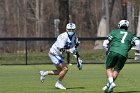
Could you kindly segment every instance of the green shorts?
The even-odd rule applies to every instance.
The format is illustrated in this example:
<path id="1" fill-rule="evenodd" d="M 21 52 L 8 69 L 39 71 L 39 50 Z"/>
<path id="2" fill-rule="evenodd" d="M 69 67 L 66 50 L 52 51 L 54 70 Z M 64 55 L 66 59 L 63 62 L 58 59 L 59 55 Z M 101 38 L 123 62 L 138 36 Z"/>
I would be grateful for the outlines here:
<path id="1" fill-rule="evenodd" d="M 127 59 L 127 58 L 117 53 L 110 51 L 107 56 L 106 63 L 106 68 L 108 69 L 109 68 L 113 68 L 118 71 L 119 71 L 123 68 L 125 63 Z"/>

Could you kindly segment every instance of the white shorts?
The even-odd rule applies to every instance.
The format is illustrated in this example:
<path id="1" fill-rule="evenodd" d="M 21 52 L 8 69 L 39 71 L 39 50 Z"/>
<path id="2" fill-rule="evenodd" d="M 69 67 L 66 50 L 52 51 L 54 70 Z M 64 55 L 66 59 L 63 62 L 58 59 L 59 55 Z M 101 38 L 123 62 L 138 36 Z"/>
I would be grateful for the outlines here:
<path id="1" fill-rule="evenodd" d="M 49 56 L 53 64 L 58 65 L 64 62 L 64 58 L 63 57 L 58 55 L 54 55 L 49 53 Z"/>

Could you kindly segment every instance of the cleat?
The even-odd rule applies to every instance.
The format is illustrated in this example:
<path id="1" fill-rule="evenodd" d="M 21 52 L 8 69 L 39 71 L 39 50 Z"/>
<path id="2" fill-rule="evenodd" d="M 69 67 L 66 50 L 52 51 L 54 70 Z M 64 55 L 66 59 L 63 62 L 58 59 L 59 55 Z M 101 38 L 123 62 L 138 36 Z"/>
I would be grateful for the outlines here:
<path id="1" fill-rule="evenodd" d="M 107 90 L 107 85 L 103 87 L 102 90 L 105 90 L 103 91 Z"/>
<path id="2" fill-rule="evenodd" d="M 114 90 L 112 89 L 116 87 L 116 84 L 115 83 L 111 83 L 108 89 L 108 93 L 110 93 Z"/>
<path id="3" fill-rule="evenodd" d="M 43 83 L 46 75 L 44 75 L 44 71 L 40 71 L 39 74 L 40 72 L 40 81 Z"/>
<path id="4" fill-rule="evenodd" d="M 70 65 L 70 66 L 74 64 L 69 63 L 68 65 Z"/>
<path id="5" fill-rule="evenodd" d="M 108 90 L 108 86 L 107 85 L 105 86 L 101 89 L 105 92 L 103 93 L 109 93 L 107 92 Z"/>
<path id="6" fill-rule="evenodd" d="M 109 93 L 113 92 L 113 88 L 117 87 L 116 86 L 115 83 L 111 83 L 111 84 L 110 86 L 108 82 L 107 85 L 102 88 L 102 89 L 104 92 L 105 93 Z"/>
<path id="7" fill-rule="evenodd" d="M 107 93 L 109 87 L 109 83 L 106 84 L 108 85 L 106 85 L 101 89 L 105 92 L 103 93 Z"/>
<path id="8" fill-rule="evenodd" d="M 60 89 L 66 89 L 60 81 L 57 81 L 55 85 L 55 88 Z"/>

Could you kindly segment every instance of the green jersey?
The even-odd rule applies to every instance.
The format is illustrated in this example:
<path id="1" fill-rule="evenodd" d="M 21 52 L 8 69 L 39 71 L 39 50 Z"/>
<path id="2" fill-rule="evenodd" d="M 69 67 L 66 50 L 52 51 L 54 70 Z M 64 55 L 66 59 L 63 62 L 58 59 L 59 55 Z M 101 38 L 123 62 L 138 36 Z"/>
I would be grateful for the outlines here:
<path id="1" fill-rule="evenodd" d="M 128 53 L 131 48 L 134 44 L 134 41 L 139 38 L 136 37 L 130 32 L 124 29 L 114 29 L 116 30 L 112 30 L 107 37 L 108 37 L 109 43 L 109 51 L 112 51 L 122 55 L 126 57 L 128 56 Z"/>

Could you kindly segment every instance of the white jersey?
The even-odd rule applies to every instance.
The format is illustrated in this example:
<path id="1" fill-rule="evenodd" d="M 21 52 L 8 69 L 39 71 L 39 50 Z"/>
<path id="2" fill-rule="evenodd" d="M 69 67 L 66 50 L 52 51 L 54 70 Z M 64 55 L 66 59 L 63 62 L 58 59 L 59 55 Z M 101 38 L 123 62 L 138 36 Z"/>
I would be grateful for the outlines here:
<path id="1" fill-rule="evenodd" d="M 61 48 L 70 49 L 75 47 L 76 41 L 76 37 L 75 33 L 72 37 L 68 37 L 70 36 L 66 33 L 68 32 L 65 32 L 61 34 L 57 37 L 57 39 L 50 49 L 50 53 L 53 53 L 55 55 L 61 55 L 60 50 Z"/>

